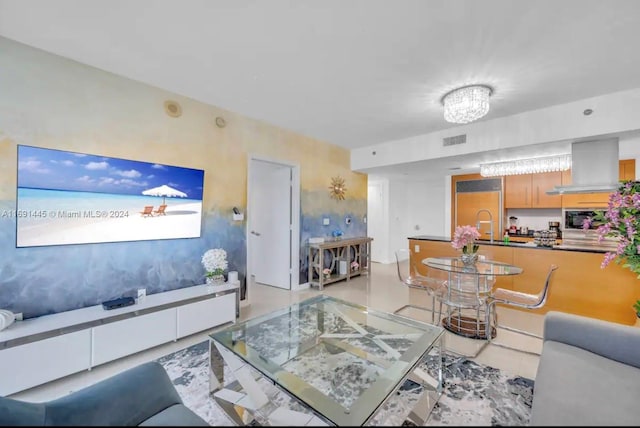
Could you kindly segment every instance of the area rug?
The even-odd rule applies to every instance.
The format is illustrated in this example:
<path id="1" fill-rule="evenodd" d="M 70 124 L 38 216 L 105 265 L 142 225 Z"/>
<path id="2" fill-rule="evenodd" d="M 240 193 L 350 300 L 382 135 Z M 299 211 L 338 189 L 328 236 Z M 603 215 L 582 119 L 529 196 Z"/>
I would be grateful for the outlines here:
<path id="1" fill-rule="evenodd" d="M 463 426 L 523 426 L 529 424 L 534 382 L 527 378 L 510 376 L 498 369 L 479 364 L 465 358 L 446 353 L 443 362 L 445 385 L 444 392 L 425 425 L 430 426 L 446 425 Z M 230 426 L 235 425 L 208 394 L 209 372 L 209 344 L 205 341 L 168 355 L 158 359 L 169 375 L 186 405 L 213 426 Z M 395 396 L 381 409 L 371 422 L 371 425 L 386 426 L 415 425 L 404 418 L 419 397 L 420 386 L 407 380 Z M 278 405 L 283 405 L 299 411 L 305 411 L 296 403 L 292 403 L 285 393 L 281 396 Z M 422 368 L 432 372 L 434 360 L 427 359 Z"/>

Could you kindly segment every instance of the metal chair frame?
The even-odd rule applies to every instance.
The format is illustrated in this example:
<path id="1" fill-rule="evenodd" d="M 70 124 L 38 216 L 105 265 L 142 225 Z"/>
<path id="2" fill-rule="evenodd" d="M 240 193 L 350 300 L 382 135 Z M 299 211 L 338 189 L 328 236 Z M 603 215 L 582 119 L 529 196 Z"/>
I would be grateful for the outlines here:
<path id="1" fill-rule="evenodd" d="M 490 336 L 494 330 L 486 322 L 486 315 L 488 311 L 488 300 L 489 292 L 496 278 L 483 277 L 473 274 L 448 272 L 448 276 L 443 292 L 435 297 L 440 301 L 441 308 L 443 304 L 447 306 L 446 316 L 442 321 L 446 321 L 449 327 L 444 328 L 455 334 L 473 341 L 481 338 L 483 342 L 474 352 L 470 354 L 450 349 L 448 351 L 464 358 L 476 358 L 489 343 L 480 333 L 482 327 Z M 464 325 L 463 318 L 474 318 L 476 323 Z M 465 315 L 462 311 L 475 311 L 475 317 Z M 458 332 L 453 332 L 449 328 L 455 328 Z"/>
<path id="2" fill-rule="evenodd" d="M 419 289 L 427 292 L 432 298 L 432 304 L 431 308 L 423 306 L 411 304 L 407 304 L 395 310 L 393 313 L 396 314 L 408 308 L 412 308 L 421 310 L 431 312 L 432 316 L 432 324 L 435 324 L 435 309 L 436 295 L 438 291 L 443 285 L 443 281 L 418 274 L 415 264 L 411 262 L 410 254 L 409 250 L 402 249 L 395 251 L 397 269 L 397 273 L 399 280 L 410 288 Z M 408 254 L 409 271 L 409 275 L 405 276 L 402 272 L 401 266 L 400 254 Z M 442 300 L 438 299 L 440 303 L 438 314 L 438 321 L 442 313 Z"/>
<path id="3" fill-rule="evenodd" d="M 502 304 L 527 309 L 537 309 L 544 306 L 547 299 L 553 273 L 557 270 L 558 266 L 551 265 L 542 289 L 537 295 L 524 293 L 518 293 L 518 295 L 527 297 L 536 300 L 531 304 L 519 302 L 512 300 L 498 298 L 494 297 L 495 293 L 501 292 L 508 295 L 511 294 L 517 296 L 514 291 L 502 289 L 496 289 L 489 297 L 486 314 L 486 320 L 487 324 L 493 311 L 493 323 L 496 329 L 500 328 L 509 331 L 540 339 L 542 339 L 542 336 L 519 329 L 498 324 L 497 317 L 496 304 Z M 488 342 L 495 346 L 499 346 L 504 348 L 535 355 L 541 355 L 536 352 L 518 349 L 501 343 L 492 341 L 491 333 L 487 338 Z"/>

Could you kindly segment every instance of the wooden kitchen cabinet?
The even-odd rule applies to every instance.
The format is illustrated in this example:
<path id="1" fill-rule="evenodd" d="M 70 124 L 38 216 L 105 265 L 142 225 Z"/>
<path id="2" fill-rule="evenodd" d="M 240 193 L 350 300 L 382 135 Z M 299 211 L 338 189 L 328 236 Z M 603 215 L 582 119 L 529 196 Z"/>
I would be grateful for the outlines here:
<path id="1" fill-rule="evenodd" d="M 532 208 L 562 208 L 562 199 L 560 195 L 547 195 L 546 192 L 561 184 L 561 180 L 562 176 L 561 172 L 548 172 L 546 173 L 532 174 Z"/>
<path id="2" fill-rule="evenodd" d="M 559 172 L 547 172 L 549 173 L 526 174 L 505 176 L 505 208 L 558 208 L 562 207 L 562 199 L 560 195 L 547 195 L 546 191 L 550 190 L 562 184 L 562 174 Z"/>
<path id="3" fill-rule="evenodd" d="M 608 204 L 610 194 L 605 192 L 600 192 L 598 193 L 566 194 L 562 196 L 562 208 L 606 208 Z M 630 159 L 626 160 L 620 160 L 619 167 L 619 180 L 635 180 L 635 159 Z M 562 171 L 562 185 L 565 186 L 571 184 L 571 170 Z"/>
<path id="4" fill-rule="evenodd" d="M 619 167 L 619 180 L 636 180 L 636 172 L 635 159 L 628 159 L 626 160 L 620 160 Z"/>
<path id="5" fill-rule="evenodd" d="M 521 175 L 514 175 L 506 176 L 505 179 L 504 204 L 505 208 L 531 208 L 531 174 L 523 174 Z"/>
<path id="6" fill-rule="evenodd" d="M 640 294 L 640 283 L 633 272 L 615 263 L 611 263 L 605 268 L 600 268 L 605 253 L 542 248 L 532 248 L 520 246 L 507 246 L 500 244 L 491 244 L 480 241 L 479 253 L 488 259 L 514 265 L 523 269 L 522 274 L 498 277 L 495 286 L 525 293 L 538 293 L 544 284 L 549 268 L 552 264 L 558 266 L 550 285 L 546 304 L 541 309 L 520 309 L 542 315 L 550 311 L 558 311 L 630 325 L 635 325 L 637 318 L 633 305 Z M 423 259 L 429 257 L 455 257 L 460 255 L 460 250 L 454 250 L 449 241 L 417 239 L 409 239 L 409 246 L 411 257 L 418 267 L 419 273 L 439 279 L 443 271 L 428 268 L 421 263 Z"/>

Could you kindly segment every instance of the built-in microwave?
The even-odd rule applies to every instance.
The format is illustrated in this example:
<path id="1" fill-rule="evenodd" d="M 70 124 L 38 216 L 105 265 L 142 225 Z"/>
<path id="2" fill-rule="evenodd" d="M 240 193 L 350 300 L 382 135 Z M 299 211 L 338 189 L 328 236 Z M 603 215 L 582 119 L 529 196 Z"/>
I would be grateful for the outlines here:
<path id="1" fill-rule="evenodd" d="M 588 218 L 589 219 L 593 219 L 596 213 L 594 209 L 568 210 L 564 209 L 563 212 L 563 229 L 582 229 L 584 220 Z M 590 225 L 590 229 L 596 229 L 603 222 L 592 221 Z"/>

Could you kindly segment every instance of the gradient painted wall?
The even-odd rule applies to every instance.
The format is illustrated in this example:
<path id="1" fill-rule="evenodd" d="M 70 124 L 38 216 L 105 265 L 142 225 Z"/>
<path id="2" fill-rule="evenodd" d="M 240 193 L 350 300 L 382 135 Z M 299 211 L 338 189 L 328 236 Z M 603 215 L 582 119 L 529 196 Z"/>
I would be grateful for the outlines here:
<path id="1" fill-rule="evenodd" d="M 199 260 L 206 249 L 221 247 L 228 251 L 229 270 L 237 270 L 243 278 L 246 271 L 246 241 L 245 222 L 232 221 L 232 206 L 246 212 L 248 156 L 253 154 L 299 164 L 301 176 L 301 199 L 300 270 L 301 284 L 306 281 L 305 244 L 309 236 L 328 236 L 339 226 L 346 237 L 366 235 L 367 177 L 350 170 L 349 151 L 281 128 L 78 63 L 0 37 L 0 214 L 0 307 L 31 317 L 94 305 L 111 298 L 134 294 L 142 286 L 150 294 L 204 283 L 204 270 Z M 17 165 L 17 144 L 21 144 L 201 169 L 205 170 L 202 234 L 201 238 L 22 248 L 16 248 L 15 209 Z M 337 201 L 329 198 L 328 187 L 333 176 L 344 177 L 348 191 L 346 201 Z M 172 117 L 165 112 L 164 103 L 168 100 L 179 102 L 182 116 Z M 220 115 L 228 124 L 223 128 L 216 127 L 215 120 Z M 331 226 L 322 226 L 323 217 L 331 218 Z M 343 223 L 346 216 L 353 217 L 351 226 Z"/>

